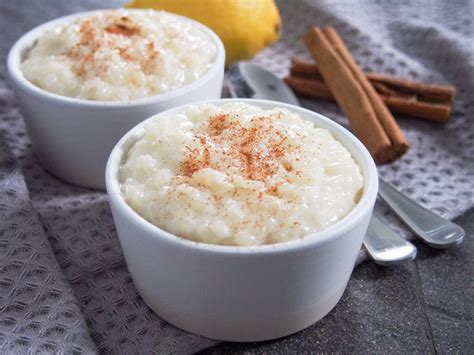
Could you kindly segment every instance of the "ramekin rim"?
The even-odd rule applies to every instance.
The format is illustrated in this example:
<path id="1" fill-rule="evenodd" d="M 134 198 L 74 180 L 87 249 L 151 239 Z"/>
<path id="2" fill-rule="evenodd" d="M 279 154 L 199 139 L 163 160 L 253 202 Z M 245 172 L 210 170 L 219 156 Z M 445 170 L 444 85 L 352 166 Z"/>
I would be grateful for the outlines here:
<path id="1" fill-rule="evenodd" d="M 192 23 L 202 30 L 209 36 L 216 47 L 216 56 L 211 66 L 203 76 L 188 84 L 174 90 L 142 98 L 122 101 L 108 101 L 90 100 L 70 97 L 50 92 L 35 85 L 24 76 L 20 66 L 22 53 L 43 33 L 49 29 L 60 24 L 80 18 L 102 13 L 106 11 L 121 10 L 129 12 L 140 12 L 157 11 L 152 9 L 107 8 L 102 9 L 80 12 L 59 17 L 46 22 L 31 29 L 18 38 L 12 46 L 7 57 L 7 69 L 10 80 L 14 81 L 24 89 L 35 95 L 47 100 L 54 102 L 68 103 L 68 104 L 87 107 L 108 108 L 135 107 L 159 103 L 168 100 L 184 95 L 206 83 L 210 80 L 224 68 L 226 55 L 223 42 L 214 31 L 205 25 L 193 19 L 180 15 L 167 12 L 188 22 Z"/>
<path id="2" fill-rule="evenodd" d="M 128 131 L 117 143 L 112 150 L 106 165 L 106 188 L 110 203 L 119 208 L 128 216 L 130 221 L 151 232 L 154 237 L 166 239 L 169 243 L 175 243 L 179 245 L 204 252 L 231 254 L 256 254 L 277 253 L 303 249 L 309 245 L 325 243 L 355 227 L 363 218 L 368 209 L 372 209 L 378 190 L 378 175 L 376 166 L 370 154 L 362 143 L 350 132 L 344 127 L 325 116 L 305 108 L 270 100 L 252 99 L 232 99 L 205 100 L 189 104 L 181 105 L 156 114 L 146 119 Z M 143 123 L 153 118 L 158 114 L 166 114 L 174 111 L 178 111 L 189 105 L 214 104 L 219 106 L 228 102 L 243 102 L 266 107 L 270 106 L 286 108 L 300 114 L 304 120 L 306 115 L 316 117 L 316 122 L 322 121 L 330 127 L 333 133 L 333 129 L 347 138 L 356 149 L 346 147 L 352 155 L 357 149 L 362 161 L 358 163 L 364 175 L 364 186 L 362 196 L 354 208 L 343 218 L 327 228 L 301 238 L 279 243 L 256 246 L 233 246 L 219 245 L 193 241 L 177 236 L 153 224 L 142 217 L 127 204 L 121 191 L 118 179 L 118 170 L 124 152 L 120 148 L 143 129 Z"/>

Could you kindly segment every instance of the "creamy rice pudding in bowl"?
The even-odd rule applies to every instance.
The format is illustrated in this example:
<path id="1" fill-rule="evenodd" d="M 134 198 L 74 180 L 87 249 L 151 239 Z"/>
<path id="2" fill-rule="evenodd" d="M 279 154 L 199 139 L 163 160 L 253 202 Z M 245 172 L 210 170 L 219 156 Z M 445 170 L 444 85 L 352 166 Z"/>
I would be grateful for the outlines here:
<path id="1" fill-rule="evenodd" d="M 80 13 L 60 18 L 37 27 L 20 38 L 11 49 L 7 62 L 9 75 L 20 102 L 20 108 L 34 146 L 35 153 L 46 169 L 66 181 L 87 187 L 105 188 L 104 171 L 107 158 L 113 146 L 124 133 L 150 115 L 175 106 L 205 99 L 215 99 L 220 97 L 224 70 L 225 52 L 222 43 L 215 33 L 200 23 L 184 17 L 160 11 L 127 9 L 114 9 Z"/>
<path id="2" fill-rule="evenodd" d="M 347 284 L 366 231 L 378 189 L 378 178 L 374 162 L 364 146 L 348 131 L 323 116 L 301 108 L 273 101 L 230 99 L 197 103 L 168 110 L 145 120 L 127 133 L 114 148 L 107 164 L 106 183 L 115 223 L 128 267 L 136 286 L 144 301 L 164 319 L 185 330 L 211 338 L 230 341 L 262 341 L 288 335 L 309 326 L 327 314 L 338 302 Z"/>

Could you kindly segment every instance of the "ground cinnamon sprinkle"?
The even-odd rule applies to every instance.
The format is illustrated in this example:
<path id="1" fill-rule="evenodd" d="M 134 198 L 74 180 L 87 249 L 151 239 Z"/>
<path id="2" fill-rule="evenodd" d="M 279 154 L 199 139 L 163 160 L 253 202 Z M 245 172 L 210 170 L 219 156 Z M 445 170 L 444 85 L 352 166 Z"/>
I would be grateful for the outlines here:
<path id="1" fill-rule="evenodd" d="M 209 134 L 213 136 L 216 136 L 221 134 L 224 129 L 228 128 L 229 125 L 225 114 L 216 114 L 209 119 Z"/>
<path id="2" fill-rule="evenodd" d="M 268 116 L 262 116 L 254 117 L 248 126 L 243 126 L 239 120 L 234 119 L 228 115 L 221 113 L 213 116 L 208 120 L 208 133 L 204 136 L 199 136 L 197 140 L 200 144 L 194 148 L 187 147 L 181 166 L 181 174 L 190 178 L 196 172 L 205 168 L 210 168 L 220 171 L 225 172 L 231 168 L 237 168 L 241 176 L 245 179 L 266 182 L 268 178 L 278 172 L 280 165 L 287 171 L 293 170 L 290 162 L 285 161 L 284 157 L 292 153 L 297 147 L 287 144 L 288 137 L 275 126 L 274 122 L 275 118 Z M 268 193 L 276 194 L 278 186 L 268 187 Z M 223 154 L 226 162 L 231 160 L 232 164 L 222 163 Z M 223 145 L 229 149 L 222 149 Z"/>
<path id="3" fill-rule="evenodd" d="M 125 16 L 124 16 L 110 24 L 109 26 L 105 27 L 105 31 L 110 33 L 122 35 L 126 36 L 130 36 L 137 35 L 141 33 L 141 28 L 136 24 L 131 21 L 129 17 Z"/>
<path id="4" fill-rule="evenodd" d="M 133 57 L 128 53 L 127 48 L 118 48 L 119 53 L 122 59 L 129 61 L 132 61 L 133 59 Z"/>
<path id="5" fill-rule="evenodd" d="M 185 176 L 189 177 L 193 175 L 197 171 L 202 169 L 206 167 L 203 162 L 200 158 L 201 153 L 198 148 L 194 149 L 187 147 L 185 152 L 186 158 L 181 163 L 181 173 Z"/>
<path id="6" fill-rule="evenodd" d="M 82 24 L 79 31 L 81 36 L 80 39 L 79 45 L 89 45 L 94 44 L 98 45 L 99 43 L 96 42 L 97 30 L 92 24 L 91 20 L 87 20 L 82 23 Z"/>
<path id="7" fill-rule="evenodd" d="M 140 63 L 141 69 L 145 74 L 149 74 L 150 73 L 154 70 L 154 66 L 159 57 L 160 52 L 156 49 L 154 44 L 153 42 L 149 42 L 146 47 L 147 49 L 147 55 L 143 58 L 142 59 Z"/>
<path id="8" fill-rule="evenodd" d="M 150 59 L 154 59 L 158 56 L 159 52 L 155 49 L 155 46 L 153 42 L 149 42 L 147 45 L 148 54 Z"/>
<path id="9" fill-rule="evenodd" d="M 108 18 L 109 24 L 102 28 L 95 26 L 91 20 L 84 20 L 80 25 L 79 31 L 80 37 L 79 42 L 75 45 L 66 53 L 66 57 L 73 61 L 73 69 L 77 76 L 84 76 L 88 72 L 95 68 L 102 73 L 106 72 L 110 62 L 111 55 L 109 54 L 97 59 L 95 55 L 103 46 L 107 46 L 112 52 L 116 50 L 122 59 L 129 62 L 135 62 L 145 74 L 151 71 L 155 62 L 159 56 L 159 52 L 152 41 L 146 45 L 147 55 L 139 58 L 135 57 L 128 51 L 128 47 L 120 44 L 116 36 L 131 37 L 141 35 L 142 33 L 141 27 L 127 16 L 118 17 L 112 14 Z"/>

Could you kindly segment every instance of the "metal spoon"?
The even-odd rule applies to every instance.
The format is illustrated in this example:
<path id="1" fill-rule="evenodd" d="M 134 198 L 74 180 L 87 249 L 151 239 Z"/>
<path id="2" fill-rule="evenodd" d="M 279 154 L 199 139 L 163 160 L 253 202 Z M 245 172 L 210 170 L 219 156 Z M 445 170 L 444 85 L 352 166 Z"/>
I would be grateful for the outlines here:
<path id="1" fill-rule="evenodd" d="M 282 81 L 267 71 L 255 65 L 249 63 L 241 62 L 234 65 L 229 69 L 227 77 L 227 86 L 232 97 L 243 98 L 250 98 L 269 99 L 300 106 L 300 103 L 290 88 Z M 416 257 L 416 249 L 414 245 L 398 235 L 377 217 L 374 214 L 371 219 L 367 233 L 364 240 L 364 245 L 371 258 L 377 263 L 383 265 L 393 265 L 412 260 Z"/>
<path id="2" fill-rule="evenodd" d="M 431 246 L 435 248 L 447 248 L 461 243 L 465 234 L 463 228 L 425 209 L 412 200 L 395 189 L 381 179 L 379 179 L 379 195 L 407 225 L 412 231 Z M 299 102 L 289 87 L 282 81 L 272 74 L 256 65 L 244 62 L 240 62 L 233 66 L 229 71 L 228 80 L 230 93 L 234 97 L 243 97 L 269 99 L 285 102 L 299 106 Z"/>
<path id="3" fill-rule="evenodd" d="M 379 195 L 395 212 L 408 227 L 417 235 L 433 248 L 444 249 L 461 243 L 464 237 L 465 233 L 464 229 L 458 225 L 443 218 L 424 208 L 403 194 L 381 179 L 379 179 Z"/>
<path id="4" fill-rule="evenodd" d="M 393 231 L 389 226 L 373 214 L 364 240 L 364 245 L 367 251 L 375 263 L 387 266 L 394 265 L 415 259 L 417 252 L 416 247 Z"/>

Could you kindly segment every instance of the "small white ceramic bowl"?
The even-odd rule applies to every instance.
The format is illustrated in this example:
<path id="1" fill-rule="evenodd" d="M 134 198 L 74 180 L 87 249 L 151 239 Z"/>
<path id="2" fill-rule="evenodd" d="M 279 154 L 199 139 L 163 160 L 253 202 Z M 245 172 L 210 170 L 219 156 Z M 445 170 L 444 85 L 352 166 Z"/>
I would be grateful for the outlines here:
<path id="1" fill-rule="evenodd" d="M 265 108 L 284 107 L 314 122 L 316 126 L 328 129 L 350 152 L 360 167 L 364 177 L 363 193 L 359 202 L 349 214 L 327 229 L 304 238 L 277 244 L 254 247 L 221 246 L 194 242 L 173 235 L 148 222 L 135 212 L 124 200 L 118 179 L 118 171 L 124 156 L 137 139 L 143 135 L 142 123 L 135 127 L 122 138 L 112 151 L 106 170 L 106 183 L 116 227 L 128 267 L 138 291 L 146 303 L 165 320 L 184 330 L 210 338 L 228 341 L 263 341 L 288 335 L 305 328 L 322 318 L 334 307 L 341 297 L 351 274 L 371 216 L 378 189 L 378 175 L 373 159 L 359 140 L 344 128 L 323 116 L 302 108 L 273 101 L 255 100 L 238 100 Z M 209 102 L 220 105 L 231 100 L 219 100 Z M 179 107 L 166 111 L 166 115 L 183 109 Z"/>
<path id="2" fill-rule="evenodd" d="M 107 159 L 114 145 L 127 131 L 146 118 L 156 113 L 179 105 L 207 99 L 220 99 L 224 72 L 225 52 L 222 42 L 214 32 L 198 22 L 182 17 L 186 21 L 191 22 L 208 34 L 217 47 L 217 53 L 215 62 L 208 72 L 196 81 L 174 91 L 136 100 L 112 102 L 106 101 L 95 101 L 72 98 L 51 93 L 36 86 L 23 76 L 20 66 L 24 54 L 45 31 L 63 23 L 67 23 L 76 19 L 100 13 L 106 10 L 79 13 L 59 18 L 39 26 L 26 33 L 11 48 L 7 61 L 8 72 L 20 104 L 20 110 L 25 121 L 36 155 L 44 167 L 54 175 L 70 183 L 92 188 L 105 188 L 104 174 Z M 126 10 L 130 12 L 143 12 L 148 10 Z"/>

